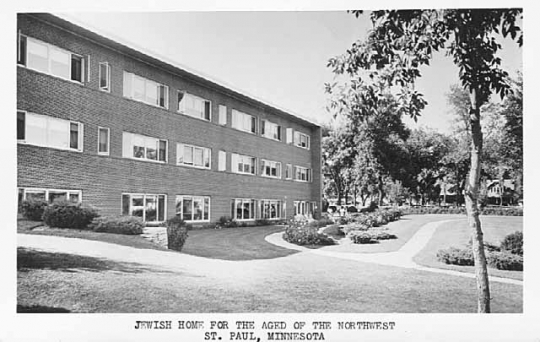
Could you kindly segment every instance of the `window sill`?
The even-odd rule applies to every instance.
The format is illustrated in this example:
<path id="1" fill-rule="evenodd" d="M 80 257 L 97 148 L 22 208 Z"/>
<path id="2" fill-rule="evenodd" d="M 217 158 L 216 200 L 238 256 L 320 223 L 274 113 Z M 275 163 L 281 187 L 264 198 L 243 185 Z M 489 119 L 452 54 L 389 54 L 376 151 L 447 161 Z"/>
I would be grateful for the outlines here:
<path id="1" fill-rule="evenodd" d="M 158 105 L 150 103 L 140 100 L 123 95 L 122 97 L 125 99 L 139 103 L 140 103 L 156 108 L 164 110 L 169 111 L 168 107 L 162 107 Z"/>
<path id="2" fill-rule="evenodd" d="M 35 72 L 42 75 L 46 75 L 54 78 L 57 79 L 65 81 L 81 86 L 85 86 L 85 83 L 83 82 L 78 81 L 70 79 L 67 79 L 60 76 L 55 75 L 39 70 L 20 64 L 17 64 L 17 66 L 33 72 Z"/>
<path id="3" fill-rule="evenodd" d="M 200 117 L 194 116 L 184 112 L 180 111 L 176 111 L 177 114 L 183 115 L 189 117 L 206 122 L 212 122 L 212 117 L 208 120 L 202 117 Z"/>
<path id="4" fill-rule="evenodd" d="M 192 169 L 196 169 L 203 170 L 211 171 L 211 166 L 209 167 L 201 167 L 192 165 L 180 164 L 177 163 L 177 166 L 184 167 Z"/>
<path id="5" fill-rule="evenodd" d="M 127 157 L 124 156 L 121 158 L 126 159 L 133 160 L 137 161 L 146 162 L 157 164 L 161 164 L 163 165 L 167 164 L 167 161 L 161 161 L 145 159 L 141 158 Z"/>
<path id="6" fill-rule="evenodd" d="M 24 141 L 19 140 L 17 143 L 22 145 L 33 146 L 44 148 L 47 148 L 57 150 L 67 151 L 71 152 L 82 153 L 83 151 L 83 149 L 75 149 L 69 148 L 55 147 L 51 146 L 28 143 Z"/>

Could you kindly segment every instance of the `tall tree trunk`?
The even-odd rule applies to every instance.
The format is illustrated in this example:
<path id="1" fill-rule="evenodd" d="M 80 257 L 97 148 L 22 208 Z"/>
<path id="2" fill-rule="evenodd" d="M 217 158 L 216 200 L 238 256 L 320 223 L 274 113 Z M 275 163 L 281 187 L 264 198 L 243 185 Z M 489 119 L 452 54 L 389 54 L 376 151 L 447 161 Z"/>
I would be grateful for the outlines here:
<path id="1" fill-rule="evenodd" d="M 378 179 L 378 192 L 379 196 L 378 201 L 378 205 L 381 206 L 383 205 L 384 191 L 384 185 L 383 181 L 382 176 L 379 176 Z"/>
<path id="2" fill-rule="evenodd" d="M 481 157 L 483 144 L 483 140 L 480 119 L 480 108 L 481 104 L 477 93 L 474 88 L 471 93 L 470 123 L 472 140 L 471 147 L 471 160 L 470 169 L 465 194 L 465 200 L 469 226 L 471 230 L 472 244 L 473 253 L 475 264 L 475 271 L 477 284 L 478 308 L 479 313 L 490 313 L 490 295 L 488 274 L 480 219 L 479 218 L 478 201 L 480 177 L 481 165 Z"/>

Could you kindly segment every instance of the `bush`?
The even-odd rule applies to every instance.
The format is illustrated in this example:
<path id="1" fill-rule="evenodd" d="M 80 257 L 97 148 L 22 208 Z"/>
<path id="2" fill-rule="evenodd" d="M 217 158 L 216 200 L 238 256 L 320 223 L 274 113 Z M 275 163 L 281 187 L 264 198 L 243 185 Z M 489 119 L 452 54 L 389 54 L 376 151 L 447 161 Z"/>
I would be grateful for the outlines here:
<path id="1" fill-rule="evenodd" d="M 316 245 L 321 246 L 332 245 L 334 244 L 334 240 L 324 234 L 318 233 L 318 229 L 315 227 L 311 227 L 307 225 L 307 221 L 298 221 L 292 220 L 287 227 L 283 236 L 284 240 L 288 242 L 303 246 L 308 245 Z"/>
<path id="2" fill-rule="evenodd" d="M 24 200 L 21 204 L 21 210 L 23 217 L 29 220 L 36 221 L 41 221 L 44 211 L 48 204 L 46 201 L 40 200 Z"/>
<path id="3" fill-rule="evenodd" d="M 180 216 L 176 216 L 166 221 L 168 244 L 168 249 L 176 250 L 180 252 L 188 237 L 188 225 L 182 220 Z"/>
<path id="4" fill-rule="evenodd" d="M 263 226 L 274 225 L 275 223 L 276 222 L 266 219 L 256 219 L 254 225 L 257 226 Z"/>
<path id="5" fill-rule="evenodd" d="M 379 240 L 397 239 L 396 235 L 392 234 L 379 230 L 369 230 L 367 231 L 351 231 L 347 236 L 354 242 L 352 243 L 361 244 L 378 243 Z"/>
<path id="6" fill-rule="evenodd" d="M 400 208 L 404 214 L 466 214 L 466 207 L 444 207 L 434 206 L 432 207 L 408 207 Z M 523 209 L 518 207 L 486 207 L 481 209 L 480 214 L 483 215 L 510 216 L 523 216 Z"/>
<path id="7" fill-rule="evenodd" d="M 137 217 L 127 216 L 119 216 L 115 217 L 98 217 L 93 220 L 89 227 L 93 230 L 97 232 L 130 235 L 135 235 L 142 234 L 144 227 L 144 223 L 141 219 Z"/>
<path id="8" fill-rule="evenodd" d="M 237 221 L 236 221 L 229 216 L 221 216 L 217 222 L 217 226 L 221 228 L 233 228 L 238 226 L 238 225 Z"/>
<path id="9" fill-rule="evenodd" d="M 502 270 L 508 270 L 523 271 L 523 257 L 519 255 L 506 252 L 491 252 L 486 256 L 488 265 L 495 268 Z"/>
<path id="10" fill-rule="evenodd" d="M 502 241 L 500 246 L 501 250 L 507 251 L 513 254 L 523 256 L 523 236 L 522 232 L 517 231 L 515 232 L 510 234 L 506 236 L 505 237 Z"/>
<path id="11" fill-rule="evenodd" d="M 94 208 L 84 207 L 79 203 L 75 203 L 66 201 L 58 201 L 46 207 L 43 213 L 43 219 L 44 223 L 51 227 L 81 229 L 86 229 L 93 219 L 99 216 L 97 212 Z"/>
<path id="12" fill-rule="evenodd" d="M 446 249 L 442 249 L 437 252 L 437 258 L 438 260 L 447 264 L 466 266 L 474 266 L 474 259 L 472 251 L 470 248 L 465 249 L 461 249 L 453 247 Z"/>

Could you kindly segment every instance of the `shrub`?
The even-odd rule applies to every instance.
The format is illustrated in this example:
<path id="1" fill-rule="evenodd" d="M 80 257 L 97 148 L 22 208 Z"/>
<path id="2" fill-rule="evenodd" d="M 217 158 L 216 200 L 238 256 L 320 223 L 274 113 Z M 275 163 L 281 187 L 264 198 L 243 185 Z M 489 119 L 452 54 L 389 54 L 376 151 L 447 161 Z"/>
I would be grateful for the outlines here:
<path id="1" fill-rule="evenodd" d="M 474 259 L 472 251 L 470 248 L 465 249 L 461 249 L 453 247 L 446 249 L 442 249 L 437 252 L 437 259 L 442 262 L 449 264 L 465 266 L 474 266 Z"/>
<path id="2" fill-rule="evenodd" d="M 466 214 L 466 207 L 442 207 L 434 206 L 432 207 L 411 207 L 401 208 L 405 214 Z M 486 207 L 481 209 L 480 214 L 483 215 L 510 216 L 523 216 L 523 209 L 518 207 Z"/>
<path id="3" fill-rule="evenodd" d="M 380 230 L 370 230 L 366 231 L 351 231 L 347 236 L 354 242 L 352 243 L 361 244 L 376 243 L 380 240 L 395 239 L 398 237 L 397 236 Z"/>
<path id="4" fill-rule="evenodd" d="M 519 255 L 506 252 L 491 252 L 486 256 L 488 265 L 495 268 L 502 270 L 508 270 L 523 271 L 523 257 Z"/>
<path id="5" fill-rule="evenodd" d="M 255 226 L 264 226 L 273 225 L 276 223 L 272 221 L 267 219 L 258 219 L 256 220 L 255 221 Z"/>
<path id="6" fill-rule="evenodd" d="M 36 221 L 41 221 L 44 211 L 48 204 L 46 201 L 40 200 L 24 200 L 21 204 L 21 209 L 23 217 L 29 220 Z"/>
<path id="7" fill-rule="evenodd" d="M 76 203 L 65 201 L 58 201 L 46 207 L 43 213 L 43 219 L 44 223 L 51 227 L 81 229 L 87 228 L 94 218 L 99 216 L 95 209 L 87 207 L 83 207 L 80 203 Z"/>
<path id="8" fill-rule="evenodd" d="M 188 237 L 188 227 L 185 222 L 181 218 L 180 216 L 176 216 L 166 221 L 168 244 L 168 249 L 176 250 L 180 252 Z"/>
<path id="9" fill-rule="evenodd" d="M 217 222 L 217 226 L 221 227 L 222 228 L 230 228 L 237 227 L 238 225 L 237 221 L 236 221 L 229 216 L 221 216 Z"/>
<path id="10" fill-rule="evenodd" d="M 144 223 L 141 219 L 137 217 L 127 216 L 119 216 L 115 217 L 98 217 L 93 220 L 89 227 L 93 230 L 97 232 L 111 233 L 118 234 L 131 235 L 135 235 L 142 234 L 144 227 Z"/>
<path id="11" fill-rule="evenodd" d="M 510 234 L 506 236 L 505 237 L 501 243 L 500 247 L 502 250 L 510 252 L 510 253 L 518 255 L 523 256 L 523 236 L 522 232 L 517 231 L 515 232 Z"/>
<path id="12" fill-rule="evenodd" d="M 311 227 L 307 225 L 307 221 L 298 221 L 292 220 L 287 227 L 283 236 L 284 240 L 295 244 L 303 246 L 308 245 L 319 245 L 317 246 L 334 245 L 334 240 L 324 234 L 318 233 L 318 229 L 315 227 Z"/>

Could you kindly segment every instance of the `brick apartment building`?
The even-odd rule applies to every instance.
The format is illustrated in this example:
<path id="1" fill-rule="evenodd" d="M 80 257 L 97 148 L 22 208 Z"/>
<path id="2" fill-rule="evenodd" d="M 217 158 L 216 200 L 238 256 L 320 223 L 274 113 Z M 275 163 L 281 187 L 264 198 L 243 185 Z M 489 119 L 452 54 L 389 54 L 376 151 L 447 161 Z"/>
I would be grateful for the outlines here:
<path id="1" fill-rule="evenodd" d="M 138 215 L 148 222 L 160 222 L 176 214 L 193 223 L 215 222 L 224 215 L 247 221 L 263 218 L 272 219 L 286 218 L 298 213 L 319 215 L 321 203 L 321 131 L 319 126 L 213 81 L 135 50 L 50 14 L 18 14 L 17 96 L 17 128 L 18 186 L 19 200 L 34 198 L 47 200 L 66 199 L 94 206 L 104 215 Z"/>

